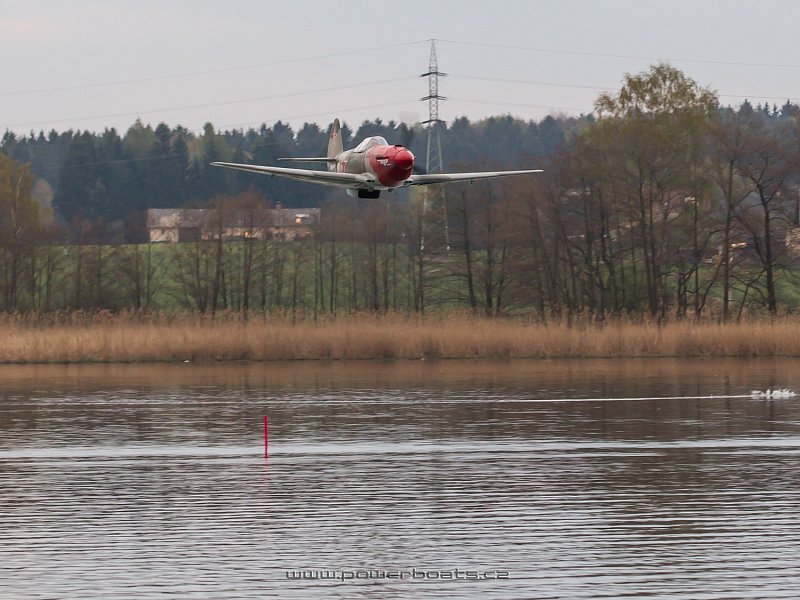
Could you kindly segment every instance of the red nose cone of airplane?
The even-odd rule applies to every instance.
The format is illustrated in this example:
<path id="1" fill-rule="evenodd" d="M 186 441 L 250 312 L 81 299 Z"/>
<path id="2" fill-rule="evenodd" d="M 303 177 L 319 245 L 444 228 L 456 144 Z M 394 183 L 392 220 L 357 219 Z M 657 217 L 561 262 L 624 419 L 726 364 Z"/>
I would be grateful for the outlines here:
<path id="1" fill-rule="evenodd" d="M 414 161 L 414 157 L 412 153 L 405 149 L 401 149 L 395 154 L 394 160 L 396 168 L 402 171 L 409 171 L 412 169 Z"/>

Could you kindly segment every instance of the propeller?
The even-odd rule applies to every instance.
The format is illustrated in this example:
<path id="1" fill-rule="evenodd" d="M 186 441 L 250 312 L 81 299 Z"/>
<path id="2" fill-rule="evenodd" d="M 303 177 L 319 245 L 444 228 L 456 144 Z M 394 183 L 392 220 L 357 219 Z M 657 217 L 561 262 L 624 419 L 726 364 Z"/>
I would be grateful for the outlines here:
<path id="1" fill-rule="evenodd" d="M 402 146 L 410 150 L 415 134 L 415 130 L 404 123 L 401 123 L 399 127 L 400 141 Z M 427 171 L 415 162 L 412 171 L 415 174 L 422 175 L 426 175 Z"/>
<path id="2" fill-rule="evenodd" d="M 399 127 L 400 140 L 402 145 L 409 150 L 415 134 L 414 129 L 410 127 L 404 123 L 401 123 Z"/>

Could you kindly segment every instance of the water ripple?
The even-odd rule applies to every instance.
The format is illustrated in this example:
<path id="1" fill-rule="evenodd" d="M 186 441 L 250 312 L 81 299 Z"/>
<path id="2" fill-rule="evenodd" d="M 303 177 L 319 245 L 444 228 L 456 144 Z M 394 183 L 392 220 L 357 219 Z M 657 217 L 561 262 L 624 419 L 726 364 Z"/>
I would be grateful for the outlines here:
<path id="1" fill-rule="evenodd" d="M 354 388 L 231 383 L 191 385 L 182 388 L 115 386 L 78 393 L 38 384 L 0 397 L 0 598 L 407 598 L 622 598 L 626 597 L 721 598 L 800 597 L 800 483 L 800 402 L 759 402 L 719 389 L 716 376 L 678 383 L 674 390 L 674 369 L 643 384 L 620 384 L 615 401 L 595 390 L 595 382 L 574 382 L 561 392 L 555 383 L 504 373 L 502 390 L 447 389 L 447 381 L 382 388 L 374 380 Z M 262 458 L 261 416 L 268 412 L 272 421 L 269 459 Z M 781 383 L 743 380 L 743 390 Z M 544 387 L 553 401 L 540 402 Z"/>

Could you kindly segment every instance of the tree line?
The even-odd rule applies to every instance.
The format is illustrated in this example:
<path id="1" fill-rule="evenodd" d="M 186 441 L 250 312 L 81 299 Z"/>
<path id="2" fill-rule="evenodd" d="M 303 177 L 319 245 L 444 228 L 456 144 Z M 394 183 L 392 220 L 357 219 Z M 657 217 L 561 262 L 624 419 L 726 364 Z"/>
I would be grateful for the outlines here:
<path id="1" fill-rule="evenodd" d="M 444 129 L 445 157 L 469 169 L 516 165 L 544 167 L 543 175 L 468 185 L 364 201 L 272 179 L 207 168 L 212 159 L 269 164 L 279 156 L 320 154 L 327 131 L 309 124 L 296 133 L 283 124 L 246 131 L 218 132 L 208 124 L 201 136 L 161 124 L 154 129 L 137 122 L 122 138 L 111 129 L 101 135 L 71 132 L 19 139 L 7 132 L 0 157 L 0 283 L 4 310 L 157 309 L 289 311 L 301 315 L 364 311 L 416 311 L 462 309 L 485 315 L 521 314 L 542 320 L 587 316 L 598 321 L 628 314 L 656 319 L 713 317 L 724 320 L 795 310 L 800 302 L 795 280 L 795 257 L 800 254 L 800 109 L 797 105 L 720 107 L 717 96 L 673 67 L 662 64 L 626 78 L 619 92 L 599 95 L 593 116 L 545 119 L 537 124 L 501 116 L 474 124 L 460 118 Z M 321 205 L 324 214 L 312 240 L 291 242 L 250 238 L 230 242 L 218 238 L 177 245 L 127 244 L 124 235 L 113 236 L 109 224 L 145 208 L 212 205 L 219 210 L 259 211 L 277 200 L 287 205 Z M 417 148 L 424 133 L 419 129 L 376 121 L 345 132 L 348 140 L 379 134 Z M 41 200 L 48 190 L 33 173 L 60 161 L 51 210 Z M 33 158 L 41 144 L 49 158 Z"/>
<path id="2" fill-rule="evenodd" d="M 256 178 L 251 175 L 210 167 L 209 162 L 226 161 L 259 164 L 276 164 L 279 157 L 323 155 L 327 146 L 327 127 L 306 123 L 297 132 L 283 122 L 242 130 L 217 131 L 209 122 L 199 134 L 161 123 L 154 128 L 138 120 L 123 134 L 112 128 L 97 134 L 89 131 L 41 132 L 22 136 L 6 131 L 0 143 L 0 151 L 19 162 L 30 165 L 33 172 L 51 188 L 54 213 L 70 231 L 75 229 L 78 221 L 101 222 L 127 241 L 144 241 L 144 212 L 150 208 L 203 207 L 214 197 L 254 191 L 263 195 L 270 201 L 289 207 L 316 206 L 331 195 L 328 190 L 284 179 Z M 523 158 L 531 164 L 555 152 L 577 120 L 548 117 L 539 123 L 518 121 L 510 117 L 495 117 L 476 123 L 462 117 L 443 129 L 444 151 L 451 165 L 471 164 L 488 158 L 494 164 L 507 164 Z M 364 122 L 354 131 L 345 123 L 342 130 L 345 147 L 351 147 L 366 136 L 380 135 L 394 143 L 403 143 L 424 158 L 425 132 L 421 126 L 412 127 L 392 121 L 377 120 Z"/>

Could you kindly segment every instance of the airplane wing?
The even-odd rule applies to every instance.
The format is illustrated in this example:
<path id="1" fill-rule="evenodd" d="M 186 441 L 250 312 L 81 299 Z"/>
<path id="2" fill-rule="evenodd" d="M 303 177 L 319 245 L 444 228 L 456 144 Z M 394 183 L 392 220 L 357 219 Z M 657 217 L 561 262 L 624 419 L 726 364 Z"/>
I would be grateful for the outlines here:
<path id="1" fill-rule="evenodd" d="M 279 176 L 297 180 L 331 186 L 355 189 L 371 189 L 376 182 L 374 178 L 364 174 L 345 173 L 315 170 L 276 167 L 223 162 L 211 162 L 212 166 L 222 167 L 273 176 Z"/>
<path id="2" fill-rule="evenodd" d="M 508 176 L 544 172 L 540 169 L 534 170 L 524 170 L 485 172 L 438 174 L 411 175 L 407 180 L 403 182 L 403 186 L 422 185 L 427 185 L 463 181 L 472 182 L 483 179 L 502 177 Z"/>

